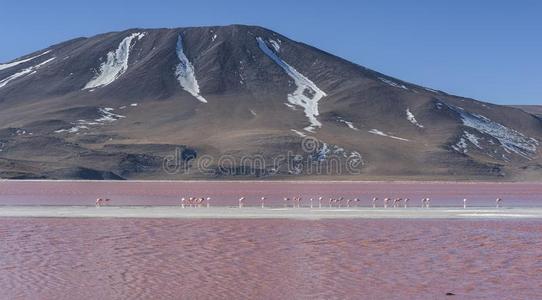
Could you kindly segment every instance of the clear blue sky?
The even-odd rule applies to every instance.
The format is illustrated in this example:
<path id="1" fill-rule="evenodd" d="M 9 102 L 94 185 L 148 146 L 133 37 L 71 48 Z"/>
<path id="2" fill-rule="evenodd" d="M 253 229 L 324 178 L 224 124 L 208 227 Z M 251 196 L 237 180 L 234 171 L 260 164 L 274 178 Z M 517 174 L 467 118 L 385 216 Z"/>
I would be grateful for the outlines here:
<path id="1" fill-rule="evenodd" d="M 251 24 L 267 27 L 299 41 L 307 43 L 370 68 L 401 79 L 460 95 L 497 103 L 542 104 L 542 0 L 406 0 L 400 1 L 326 0 L 253 1 L 245 0 L 174 0 L 97 0 L 87 1 L 65 0 L 2 0 L 0 7 L 0 61 L 4 62 L 28 53 L 71 38 L 136 27 L 179 27 L 204 25 Z"/>

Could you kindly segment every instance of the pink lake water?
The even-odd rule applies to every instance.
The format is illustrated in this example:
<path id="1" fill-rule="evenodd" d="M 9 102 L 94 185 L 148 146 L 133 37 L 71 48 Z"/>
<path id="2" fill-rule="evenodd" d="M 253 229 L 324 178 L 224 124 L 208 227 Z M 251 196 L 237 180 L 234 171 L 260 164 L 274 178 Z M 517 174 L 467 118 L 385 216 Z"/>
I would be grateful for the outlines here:
<path id="1" fill-rule="evenodd" d="M 0 205 L 94 205 L 96 198 L 105 197 L 113 199 L 112 205 L 179 205 L 181 197 L 211 197 L 213 206 L 230 206 L 237 205 L 239 197 L 246 196 L 246 206 L 260 206 L 260 197 L 267 197 L 266 206 L 282 206 L 284 197 L 302 197 L 304 205 L 308 205 L 309 198 L 317 198 L 321 196 L 325 199 L 332 197 L 360 198 L 359 206 L 370 206 L 372 197 L 411 198 L 410 206 L 419 206 L 421 198 L 430 197 L 432 206 L 463 206 L 463 198 L 468 198 L 468 205 L 472 207 L 494 207 L 497 196 L 504 200 L 503 206 L 515 207 L 542 206 L 542 183 L 472 183 L 384 182 L 236 182 L 213 181 L 171 182 L 103 182 L 0 181 Z M 378 205 L 382 207 L 382 199 Z"/>
<path id="2" fill-rule="evenodd" d="M 326 220 L 252 219 L 234 220 L 214 219 L 0 218 L 0 299 L 445 299 L 542 299 L 542 219 L 470 220 L 437 219 L 431 220 L 383 219 L 379 220 L 347 219 Z M 355 182 L 327 183 L 304 182 L 53 182 L 0 181 L 0 210 L 2 205 L 93 205 L 96 197 L 110 197 L 115 205 L 176 205 L 180 197 L 199 196 L 212 197 L 212 206 L 235 206 L 239 196 L 246 196 L 248 205 L 258 206 L 261 195 L 268 198 L 266 205 L 283 206 L 282 197 L 302 196 L 305 200 L 311 197 L 360 197 L 360 206 L 369 206 L 371 197 L 410 197 L 414 206 L 421 197 L 431 197 L 433 206 L 462 206 L 462 198 L 469 198 L 469 206 L 494 206 L 496 197 L 504 198 L 504 207 L 542 207 L 542 184 L 532 183 L 399 183 Z"/>
<path id="3" fill-rule="evenodd" d="M 50 219 L 0 218 L 0 299 L 446 299 L 540 299 L 542 295 L 542 221 L 452 220 L 329 220 L 311 221 L 289 220 L 186 220 L 141 219 Z"/>

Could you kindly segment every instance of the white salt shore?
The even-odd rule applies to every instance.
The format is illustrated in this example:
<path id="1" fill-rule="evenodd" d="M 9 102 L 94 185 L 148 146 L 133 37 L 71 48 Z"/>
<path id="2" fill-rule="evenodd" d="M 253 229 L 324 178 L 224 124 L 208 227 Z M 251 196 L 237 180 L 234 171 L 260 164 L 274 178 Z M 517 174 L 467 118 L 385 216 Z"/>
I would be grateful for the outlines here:
<path id="1" fill-rule="evenodd" d="M 230 207 L 186 208 L 167 206 L 128 206 L 116 207 L 112 206 L 106 207 L 82 206 L 0 206 L 0 217 L 43 218 L 155 218 L 178 219 L 305 219 L 313 220 L 322 219 L 542 219 L 542 208 L 469 208 L 465 209 L 440 207 L 436 208 L 323 208 L 268 208 L 250 207 L 244 208 Z"/>

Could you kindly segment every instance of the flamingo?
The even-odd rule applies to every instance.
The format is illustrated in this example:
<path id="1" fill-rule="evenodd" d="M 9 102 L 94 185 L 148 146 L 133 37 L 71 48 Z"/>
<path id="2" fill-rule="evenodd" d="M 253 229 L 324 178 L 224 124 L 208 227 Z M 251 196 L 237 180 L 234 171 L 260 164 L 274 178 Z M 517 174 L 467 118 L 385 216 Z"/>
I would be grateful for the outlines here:
<path id="1" fill-rule="evenodd" d="M 410 199 L 409 198 L 405 198 L 404 203 L 404 208 L 407 208 L 408 206 L 408 202 Z"/>
<path id="2" fill-rule="evenodd" d="M 378 200 L 378 198 L 377 197 L 373 197 L 372 202 L 373 208 L 376 208 L 376 203 Z"/>
<path id="3" fill-rule="evenodd" d="M 320 197 L 318 198 L 319 202 L 319 208 L 322 208 L 322 203 L 323 197 Z"/>
<path id="4" fill-rule="evenodd" d="M 186 200 L 183 196 L 181 199 L 181 207 L 184 208 L 185 208 L 185 202 Z"/>
<path id="5" fill-rule="evenodd" d="M 238 201 L 239 201 L 239 208 L 240 208 L 244 207 L 244 203 L 245 197 L 240 197 Z"/>
<path id="6" fill-rule="evenodd" d="M 497 198 L 496 201 L 496 207 L 498 208 L 502 207 L 501 206 L 502 199 L 501 198 Z"/>
<path id="7" fill-rule="evenodd" d="M 210 203 L 211 199 L 212 198 L 208 197 L 207 196 L 206 201 L 207 208 L 210 208 Z"/>
<path id="8" fill-rule="evenodd" d="M 265 206 L 265 200 L 266 198 L 265 197 L 261 197 L 261 207 L 264 208 Z"/>
<path id="9" fill-rule="evenodd" d="M 467 200 L 465 197 L 463 200 L 463 208 L 466 209 L 467 207 Z"/>

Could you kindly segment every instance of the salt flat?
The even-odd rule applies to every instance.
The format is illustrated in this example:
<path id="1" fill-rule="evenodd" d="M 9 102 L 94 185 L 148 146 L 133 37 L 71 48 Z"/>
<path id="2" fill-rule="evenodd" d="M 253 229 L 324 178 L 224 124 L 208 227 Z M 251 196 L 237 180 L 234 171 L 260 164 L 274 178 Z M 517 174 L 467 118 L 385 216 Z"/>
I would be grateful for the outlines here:
<path id="1" fill-rule="evenodd" d="M 324 208 L 263 208 L 249 207 L 245 208 L 229 207 L 194 208 L 184 208 L 172 206 L 124 206 L 118 207 L 68 206 L 1 206 L 0 211 L 0 217 L 64 218 L 153 218 L 176 219 L 437 219 L 521 219 L 526 218 L 542 219 L 542 208 L 448 208 L 444 207 L 432 208 Z"/>

